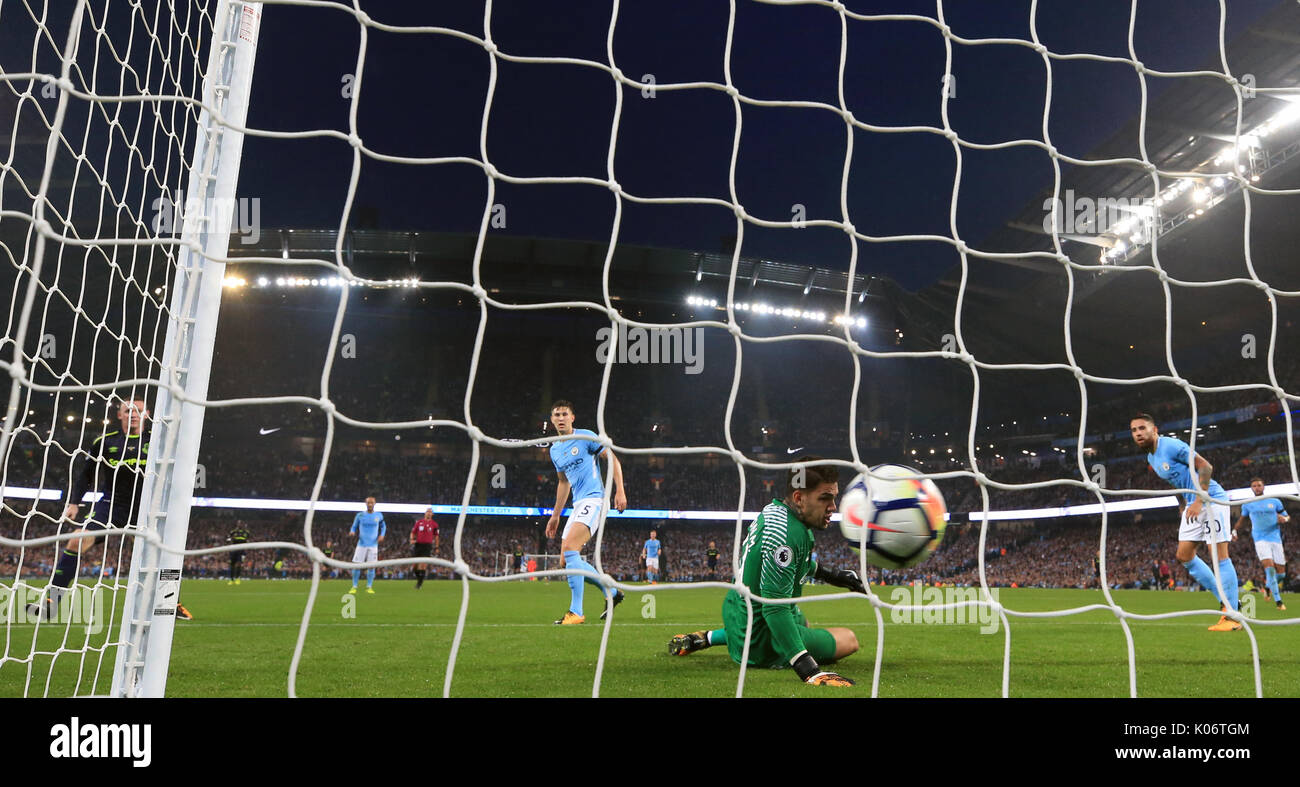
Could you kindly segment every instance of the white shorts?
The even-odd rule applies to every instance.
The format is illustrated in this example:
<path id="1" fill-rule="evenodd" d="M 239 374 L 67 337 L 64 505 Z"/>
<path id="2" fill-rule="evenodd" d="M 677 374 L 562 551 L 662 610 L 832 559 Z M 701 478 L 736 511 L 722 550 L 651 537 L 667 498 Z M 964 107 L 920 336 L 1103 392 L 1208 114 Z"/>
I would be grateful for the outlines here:
<path id="1" fill-rule="evenodd" d="M 648 571 L 658 571 L 659 567 L 659 558 L 652 558 L 646 557 L 646 567 Z"/>
<path id="2" fill-rule="evenodd" d="M 587 527 L 591 535 L 594 535 L 600 524 L 600 515 L 603 504 L 603 498 L 597 498 L 593 497 L 575 501 L 572 512 L 561 534 L 562 539 L 566 538 L 575 523 L 581 523 Z"/>
<path id="3" fill-rule="evenodd" d="M 1203 504 L 1200 514 L 1195 519 L 1189 520 L 1184 509 L 1179 531 L 1179 541 L 1217 543 L 1231 540 L 1231 529 L 1229 524 L 1230 508 L 1227 504 Z"/>
<path id="4" fill-rule="evenodd" d="M 1285 560 L 1282 543 L 1279 541 L 1265 541 L 1255 540 L 1255 545 L 1256 553 L 1259 560 L 1270 560 L 1275 564 L 1285 564 Z"/>
<path id="5" fill-rule="evenodd" d="M 378 560 L 378 547 L 369 547 L 357 546 L 352 559 L 356 563 L 372 562 Z"/>

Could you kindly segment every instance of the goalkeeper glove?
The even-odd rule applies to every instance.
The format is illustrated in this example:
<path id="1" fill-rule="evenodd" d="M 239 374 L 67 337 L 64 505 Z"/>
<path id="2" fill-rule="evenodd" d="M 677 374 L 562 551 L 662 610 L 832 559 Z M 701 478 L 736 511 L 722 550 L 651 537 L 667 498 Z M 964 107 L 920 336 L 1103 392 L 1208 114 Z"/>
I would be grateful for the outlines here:
<path id="1" fill-rule="evenodd" d="M 855 571 L 826 567 L 819 564 L 813 578 L 834 586 L 842 587 L 854 592 L 866 594 L 866 589 Z"/>
<path id="2" fill-rule="evenodd" d="M 816 661 L 808 652 L 804 650 L 792 663 L 795 673 L 804 683 L 821 686 L 847 687 L 855 685 L 855 681 L 833 672 L 823 671 Z"/>

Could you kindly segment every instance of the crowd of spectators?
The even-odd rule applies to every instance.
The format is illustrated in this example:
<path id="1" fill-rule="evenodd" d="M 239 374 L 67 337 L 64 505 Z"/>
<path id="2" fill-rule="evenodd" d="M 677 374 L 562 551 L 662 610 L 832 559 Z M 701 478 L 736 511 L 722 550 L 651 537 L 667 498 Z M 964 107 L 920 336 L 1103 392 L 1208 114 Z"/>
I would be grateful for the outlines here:
<path id="1" fill-rule="evenodd" d="M 467 490 L 469 504 L 550 507 L 555 500 L 555 472 L 545 447 L 482 444 L 474 472 L 469 436 L 457 427 L 367 429 L 337 423 L 326 455 L 325 416 L 318 405 L 282 403 L 255 408 L 214 408 L 208 412 L 195 494 L 205 497 L 307 499 L 326 464 L 318 499 L 333 500 L 459 504 Z M 698 375 L 676 374 L 661 367 L 622 365 L 609 381 L 603 427 L 624 447 L 647 448 L 734 444 L 740 452 L 778 463 L 824 446 L 847 446 L 852 366 L 815 351 L 783 354 L 779 344 L 746 348 L 729 425 L 723 416 L 732 390 L 735 350 L 731 338 L 719 334 L 703 344 L 709 362 Z M 1040 420 L 1011 418 L 1031 399 L 986 402 L 980 416 L 1007 428 L 977 445 L 977 468 L 995 483 L 1012 485 L 1095 480 L 1111 490 L 1165 490 L 1123 432 L 1132 413 L 1145 410 L 1165 424 L 1191 417 L 1187 394 L 1175 384 L 1091 387 L 1084 469 L 1062 441 L 1078 435 L 1067 405 Z M 378 422 L 462 419 L 471 379 L 464 332 L 412 348 L 401 322 L 372 321 L 343 326 L 353 352 L 340 350 L 328 388 L 334 405 L 351 417 Z M 596 428 L 595 402 L 579 398 L 599 390 L 603 365 L 573 362 L 564 349 L 582 338 L 523 332 L 487 335 L 474 372 L 470 406 L 474 426 L 501 440 L 550 436 L 547 408 L 552 395 L 578 400 L 578 427 Z M 756 511 L 781 492 L 781 470 L 743 467 L 744 494 L 736 464 L 726 453 L 621 454 L 630 506 L 640 509 Z M 1227 488 L 1244 487 L 1255 474 L 1272 484 L 1292 480 L 1283 406 L 1269 390 L 1198 393 L 1198 418 L 1216 417 L 1196 435 L 1198 450 L 1215 466 L 1215 478 Z M 866 463 L 901 462 L 931 473 L 970 470 L 965 443 L 967 410 L 911 412 L 906 387 L 881 386 L 855 408 L 859 454 Z M 1072 517 L 1029 529 L 1001 528 L 989 532 L 989 581 L 1075 587 L 1087 582 L 1093 538 L 1079 536 L 1100 525 L 1098 517 Z M 261 340 L 252 324 L 231 326 L 214 358 L 213 397 L 319 394 L 323 352 L 277 356 L 275 339 Z M 603 566 L 617 577 L 641 576 L 639 550 L 650 527 L 658 527 L 665 546 L 665 573 L 676 578 L 701 578 L 707 541 L 714 540 L 729 567 L 735 528 L 669 520 L 612 521 L 601 543 Z M 4 460 L 4 486 L 66 490 L 70 455 L 89 440 L 83 423 L 48 429 L 62 419 L 39 412 L 13 431 Z M 942 549 L 920 569 L 890 578 L 969 582 L 976 565 L 975 540 L 963 515 L 983 509 L 983 489 L 970 475 L 936 480 L 955 519 Z M 519 544 L 528 554 L 559 552 L 539 538 L 542 519 L 469 516 L 461 539 L 462 555 L 477 573 L 500 571 Z M 303 514 L 196 507 L 191 523 L 189 548 L 220 546 L 237 516 L 248 522 L 256 541 L 303 542 Z M 1154 560 L 1167 559 L 1172 528 L 1112 517 L 1111 545 L 1128 545 L 1113 558 L 1113 579 L 1123 585 L 1138 581 Z M 1052 483 L 1029 489 L 986 488 L 992 511 L 1093 504 L 1097 498 L 1080 484 Z M 312 566 L 299 550 L 248 549 L 244 564 L 247 576 L 307 576 Z M 55 531 L 58 512 L 44 502 L 23 530 L 25 498 L 8 498 L 1 522 L 8 532 L 45 535 Z M 350 513 L 319 512 L 312 523 L 315 545 L 334 544 L 336 559 L 351 557 Z M 53 545 L 24 550 L 0 549 L 0 564 L 9 572 L 48 572 Z M 1181 370 L 1200 387 L 1262 382 L 1240 368 Z M 221 576 L 229 561 L 223 554 L 189 558 L 190 576 Z M 1274 366 L 1286 391 L 1300 391 L 1300 364 L 1282 356 Z M 819 546 L 839 562 L 854 561 L 832 532 Z M 445 532 L 441 556 L 450 557 L 452 516 L 439 516 Z M 403 538 L 413 516 L 393 515 L 388 518 Z M 99 560 L 112 571 L 122 559 L 110 549 Z M 891 427 L 881 413 L 900 413 L 904 426 Z M 790 386 L 789 379 L 818 379 L 817 385 Z M 405 550 L 389 539 L 388 557 Z M 563 375 L 564 391 L 545 382 Z M 395 380 L 394 369 L 413 370 Z"/>

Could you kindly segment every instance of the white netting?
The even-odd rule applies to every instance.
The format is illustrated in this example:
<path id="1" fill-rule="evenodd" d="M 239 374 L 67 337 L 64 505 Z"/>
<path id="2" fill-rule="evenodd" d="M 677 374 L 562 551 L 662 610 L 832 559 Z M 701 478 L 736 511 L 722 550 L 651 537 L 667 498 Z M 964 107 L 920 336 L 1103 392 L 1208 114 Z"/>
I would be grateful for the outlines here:
<path id="1" fill-rule="evenodd" d="M 255 136 L 283 139 L 317 137 L 343 140 L 353 149 L 349 186 L 332 259 L 240 258 L 243 263 L 288 266 L 312 265 L 355 284 L 381 284 L 356 275 L 346 262 L 345 244 L 363 158 L 400 165 L 429 166 L 456 164 L 475 166 L 486 176 L 487 193 L 474 254 L 472 282 L 432 281 L 418 283 L 425 290 L 449 290 L 475 297 L 481 315 L 474 350 L 469 366 L 469 384 L 465 400 L 464 419 L 414 419 L 385 422 L 358 419 L 339 409 L 330 397 L 329 382 L 338 350 L 352 288 L 342 287 L 322 374 L 319 397 L 261 397 L 237 400 L 200 402 L 206 407 L 260 404 L 295 403 L 320 407 L 328 417 L 323 460 L 317 474 L 305 526 L 305 546 L 283 543 L 249 544 L 249 548 L 287 548 L 305 551 L 312 559 L 312 583 L 289 670 L 289 694 L 295 696 L 298 668 L 319 586 L 322 565 L 351 569 L 355 564 L 325 558 L 312 539 L 312 526 L 338 425 L 388 431 L 424 427 L 448 427 L 464 431 L 472 440 L 472 456 L 454 536 L 454 560 L 437 560 L 441 566 L 453 568 L 463 577 L 462 603 L 445 678 L 444 694 L 450 694 L 473 583 L 507 580 L 474 573 L 465 560 L 463 539 L 468 506 L 483 443 L 507 450 L 539 445 L 543 440 L 515 441 L 484 433 L 472 420 L 469 400 L 479 367 L 490 307 L 503 310 L 576 309 L 607 315 L 612 326 L 667 327 L 665 323 L 639 322 L 623 314 L 609 295 L 610 273 L 625 203 L 656 205 L 710 205 L 734 212 L 736 241 L 725 304 L 726 321 L 706 320 L 671 324 L 679 328 L 719 328 L 732 334 L 735 352 L 735 372 L 725 414 L 726 445 L 667 448 L 623 448 L 606 430 L 605 416 L 610 377 L 615 362 L 612 354 L 607 358 L 596 413 L 596 428 L 600 442 L 625 454 L 726 454 L 735 465 L 740 488 L 732 563 L 738 563 L 745 504 L 746 468 L 777 470 L 793 464 L 756 461 L 739 449 L 731 433 L 746 343 L 823 342 L 841 346 L 853 357 L 854 385 L 849 417 L 851 457 L 834 462 L 855 472 L 865 472 L 872 463 L 858 454 L 857 407 L 862 358 L 946 359 L 960 361 L 969 371 L 974 390 L 964 464 L 968 469 L 929 474 L 936 479 L 973 479 L 980 487 L 984 524 L 980 536 L 980 578 L 985 600 L 974 603 L 993 609 L 1006 627 L 1002 679 L 1002 695 L 1010 694 L 1010 617 L 1060 616 L 1075 615 L 1095 609 L 1107 609 L 1115 614 L 1126 636 L 1130 693 L 1137 695 L 1135 656 L 1128 621 L 1207 614 L 1203 610 L 1145 616 L 1127 611 L 1114 600 L 1103 581 L 1106 604 L 1047 612 L 1026 612 L 1004 608 L 989 595 L 984 563 L 990 490 L 1024 490 L 1064 484 L 1088 490 L 1101 504 L 1118 494 L 1146 497 L 1166 496 L 1168 491 L 1150 492 L 1108 489 L 1092 480 L 1084 456 L 1084 439 L 1087 434 L 1088 383 L 1131 385 L 1161 381 L 1175 384 L 1187 393 L 1194 423 L 1197 415 L 1197 394 L 1244 390 L 1266 391 L 1278 399 L 1286 416 L 1291 482 L 1298 485 L 1289 403 L 1297 398 L 1283 389 L 1274 370 L 1273 354 L 1277 336 L 1277 298 L 1300 296 L 1300 292 L 1275 289 L 1255 274 L 1249 241 L 1243 246 L 1250 277 L 1208 281 L 1186 281 L 1171 276 L 1160 266 L 1160 233 L 1156 233 L 1150 241 L 1151 269 L 1160 281 L 1165 297 L 1165 354 L 1169 374 L 1130 379 L 1093 375 L 1075 361 L 1074 337 L 1071 332 L 1071 313 L 1076 276 L 1115 269 L 1111 265 L 1079 263 L 1065 253 L 1060 232 L 1051 231 L 1055 252 L 993 253 L 972 248 L 958 231 L 958 194 L 961 190 L 963 154 L 969 150 L 990 151 L 1024 146 L 1039 149 L 1051 158 L 1054 174 L 1054 194 L 1060 196 L 1062 185 L 1061 162 L 1078 167 L 1129 165 L 1149 175 L 1150 195 L 1164 194 L 1168 184 L 1186 178 L 1202 176 L 1206 173 L 1183 170 L 1166 161 L 1154 161 L 1148 156 L 1144 133 L 1139 136 L 1142 156 L 1088 161 L 1063 154 L 1052 145 L 1048 117 L 1054 97 L 1052 81 L 1054 63 L 1069 60 L 1089 60 L 1132 67 L 1142 87 L 1141 124 L 1145 131 L 1147 108 L 1147 81 L 1149 77 L 1176 78 L 1206 77 L 1220 80 L 1237 92 L 1237 123 L 1232 139 L 1238 150 L 1248 130 L 1242 126 L 1242 83 L 1229 71 L 1222 33 L 1228 4 L 1219 2 L 1221 70 L 1162 72 L 1143 66 L 1133 40 L 1138 5 L 1133 2 L 1128 28 L 1128 58 L 1085 53 L 1055 53 L 1039 41 L 1037 3 L 1030 9 L 1029 40 L 1006 38 L 963 39 L 945 21 L 945 3 L 937 2 L 934 16 L 903 14 L 870 15 L 854 12 L 840 2 L 768 2 L 772 6 L 822 6 L 837 15 L 840 29 L 838 103 L 832 104 L 786 96 L 746 96 L 732 80 L 731 70 L 737 3 L 731 3 L 723 58 L 725 78 L 723 83 L 705 82 L 646 84 L 631 78 L 619 68 L 614 48 L 615 33 L 619 25 L 620 5 L 616 2 L 610 12 L 605 62 L 571 57 L 535 57 L 503 51 L 491 39 L 494 3 L 486 3 L 483 35 L 437 26 L 393 26 L 357 8 L 326 2 L 300 2 L 283 4 L 318 7 L 323 12 L 349 15 L 355 19 L 360 40 L 346 134 L 329 128 L 276 132 L 215 121 L 229 130 Z M 777 336 L 750 335 L 741 329 L 735 309 L 738 272 L 746 229 L 751 226 L 774 228 L 821 227 L 842 230 L 851 244 L 847 282 L 857 281 L 860 250 L 864 244 L 915 242 L 940 243 L 952 248 L 961 258 L 962 278 L 954 316 L 955 350 L 920 352 L 881 352 L 860 347 L 845 324 L 842 338 L 808 333 Z M 929 25 L 942 37 L 945 52 L 944 85 L 951 79 L 954 47 L 997 46 L 1022 47 L 1040 55 L 1046 76 L 1042 137 L 981 144 L 960 138 L 948 120 L 949 94 L 939 86 L 935 88 L 941 108 L 942 126 L 879 126 L 866 121 L 849 108 L 844 77 L 852 34 L 861 26 L 887 26 L 896 22 Z M 482 114 L 479 156 L 417 157 L 394 155 L 368 146 L 358 131 L 359 103 L 364 92 L 367 47 L 372 31 L 413 35 L 453 37 L 482 48 L 488 57 L 489 79 Z M 581 184 L 606 188 L 612 193 L 615 207 L 602 276 L 604 296 L 601 302 L 561 300 L 524 304 L 508 303 L 493 297 L 483 283 L 481 267 L 485 239 L 489 231 L 497 184 Z M 609 139 L 606 177 L 516 177 L 492 164 L 487 142 L 499 62 L 541 66 L 566 64 L 607 74 L 615 99 Z M 614 168 L 625 92 L 652 88 L 658 91 L 708 90 L 724 93 L 731 99 L 734 115 L 728 200 L 690 195 L 649 198 L 630 193 L 621 186 Z M 800 222 L 768 219 L 749 213 L 739 199 L 736 181 L 736 164 L 744 138 L 744 110 L 745 106 L 785 108 L 837 116 L 844 122 L 845 146 L 840 193 L 841 216 L 834 218 L 811 218 Z M 1065 371 L 1077 379 L 1081 417 L 1076 454 L 1079 477 L 1023 484 L 1007 484 L 996 481 L 979 469 L 976 451 L 981 372 L 1002 370 Z M 1070 294 L 1062 327 L 1068 363 L 989 363 L 969 352 L 963 332 L 963 309 L 970 258 L 1037 260 L 1058 265 L 1068 278 Z M 849 207 L 848 181 L 858 134 L 920 134 L 941 137 L 949 141 L 956 163 L 951 198 L 949 234 L 906 234 L 874 236 L 858 231 Z M 1269 384 L 1256 384 L 1206 387 L 1194 385 L 1178 373 L 1173 360 L 1171 318 L 1172 287 L 1203 288 L 1228 286 L 1238 283 L 1258 288 L 1271 305 L 1271 324 L 1268 366 Z M 21 398 L 46 389 L 62 395 L 96 384 L 98 378 L 68 376 L 68 370 L 48 369 L 57 379 L 44 388 L 36 381 L 34 369 L 42 367 L 30 346 L 35 332 L 28 319 L 38 289 L 56 301 L 63 289 L 41 287 L 36 282 L 41 271 L 43 246 L 52 241 L 73 246 L 75 233 L 52 222 L 53 206 L 47 204 L 49 166 L 34 189 L 26 188 L 33 206 L 3 206 L 0 218 L 30 227 L 31 247 L 9 256 L 17 272 L 31 281 L 20 297 L 15 287 L 14 303 L 22 301 L 16 326 L 11 326 L 6 335 L 14 345 L 14 361 L 2 364 L 14 377 L 9 419 L 5 426 L 6 451 L 15 443 L 10 437 L 23 429 L 13 421 Z M 161 126 L 161 114 L 174 110 L 188 117 L 198 109 L 192 101 L 165 100 L 158 96 L 195 96 L 195 87 L 163 81 L 141 100 L 140 84 L 115 85 L 113 90 L 79 75 L 72 60 L 74 52 L 60 56 L 60 67 L 43 69 L 34 64 L 30 73 L 0 73 L 0 78 L 11 92 L 24 97 L 22 106 L 35 105 L 32 92 L 54 77 L 60 79 L 59 104 L 52 121 L 45 124 L 49 132 L 49 150 L 54 151 L 70 137 L 65 108 L 75 96 L 99 112 L 108 107 L 133 107 Z M 86 234 L 111 255 L 163 255 L 166 248 L 140 219 L 143 206 L 137 202 L 127 226 L 115 224 L 108 236 L 102 229 Z M 181 59 L 200 61 L 194 41 L 203 37 L 189 34 L 190 28 L 169 23 L 151 36 L 151 45 L 170 52 L 160 43 L 176 37 Z M 1298 195 L 1300 189 L 1266 189 L 1230 165 L 1221 174 L 1243 193 L 1248 227 L 1253 195 Z M 873 593 L 869 597 L 877 623 L 876 657 L 872 695 L 878 691 L 885 634 L 881 609 L 894 607 Z M 615 616 L 605 623 L 593 684 L 593 695 L 599 694 L 609 635 Z M 1252 625 L 1275 625 L 1280 622 L 1251 620 L 1246 625 L 1252 644 L 1256 693 L 1260 693 L 1260 668 Z M 156 161 L 183 161 L 183 133 L 179 132 L 182 142 L 174 155 L 157 154 L 138 170 L 153 175 Z M 165 167 L 160 182 L 179 191 L 183 172 Z M 19 540 L 7 539 L 0 543 L 32 549 L 49 541 L 29 538 L 24 532 Z M 142 369 L 122 370 L 114 380 L 154 377 L 158 371 L 151 367 L 144 374 Z M 594 564 L 602 573 L 601 546 L 605 531 L 602 527 L 594 541 Z M 1101 573 L 1105 578 L 1106 513 L 1101 516 Z M 99 332 L 115 337 L 105 319 L 87 321 Z M 32 13 L 35 27 L 39 30 L 38 45 L 48 31 L 41 15 Z M 844 313 L 853 312 L 855 294 L 851 287 L 844 294 Z M 36 428 L 31 435 L 48 449 L 48 429 Z M 25 522 L 40 515 L 34 510 L 8 510 Z M 144 145 L 123 139 L 122 149 L 139 155 Z M 144 329 L 133 327 L 130 339 L 147 346 Z M 414 564 L 414 559 L 380 561 L 372 565 L 394 566 Z M 79 319 L 88 315 L 78 300 L 70 309 Z M 158 354 L 140 350 L 141 360 L 156 364 Z M 740 668 L 736 694 L 743 693 L 746 669 Z M 1284 87 L 1250 86 L 1259 93 L 1283 91 Z M 742 587 L 721 583 L 696 585 L 690 587 L 734 587 L 749 596 Z M 807 596 L 800 600 L 809 603 L 840 596 Z M 146 298 L 153 280 L 134 288 Z M 99 178 L 100 194 L 111 194 L 110 184 Z M 0 19 L 13 12 L 11 3 L 0 7 Z M 91 408 L 88 396 L 83 410 L 89 415 L 102 416 Z M 14 177 L 11 165 L 0 171 L 0 177 Z M 670 591 L 686 585 L 663 584 L 658 589 Z M 190 550 L 186 554 L 207 554 L 215 550 Z M 607 574 L 600 579 L 611 584 L 618 584 Z M 87 645 L 79 649 L 83 655 L 94 649 Z M 565 571 L 552 571 L 548 575 L 563 575 Z M 86 6 L 78 5 L 78 16 Z M 28 15 L 26 5 L 18 9 Z M 259 100 L 255 86 L 253 101 Z M 200 13 L 196 20 L 209 19 Z M 1287 500 L 1300 500 L 1293 494 Z"/>
<path id="2" fill-rule="evenodd" d="M 184 194 L 199 107 L 176 99 L 198 97 L 203 81 L 201 52 L 211 38 L 212 18 L 205 6 L 188 6 L 162 14 L 128 3 L 78 4 L 73 9 L 8 2 L 0 4 L 0 110 L 7 151 L 0 163 L 0 245 L 5 261 L 10 310 L 3 342 L 4 364 L 12 379 L 0 443 L 4 459 L 4 527 L 0 534 L 13 567 L 4 586 L 6 623 L 23 619 L 25 603 L 41 599 L 40 588 L 22 582 L 25 568 L 47 576 L 75 528 L 59 515 L 65 499 L 75 460 L 93 450 L 93 440 L 116 427 L 118 402 L 147 396 L 147 380 L 158 375 L 176 252 L 153 225 L 156 194 Z M 95 563 L 78 567 L 93 574 L 92 584 L 75 583 L 63 637 L 53 651 L 39 649 L 36 634 L 7 625 L 0 668 L 26 670 L 24 693 L 50 694 L 54 663 L 65 658 L 77 661 L 76 684 L 53 689 L 58 693 L 91 694 L 107 692 L 104 670 L 115 658 L 121 570 L 129 562 L 129 539 L 110 536 Z M 47 659 L 50 670 L 33 684 L 33 665 Z"/>

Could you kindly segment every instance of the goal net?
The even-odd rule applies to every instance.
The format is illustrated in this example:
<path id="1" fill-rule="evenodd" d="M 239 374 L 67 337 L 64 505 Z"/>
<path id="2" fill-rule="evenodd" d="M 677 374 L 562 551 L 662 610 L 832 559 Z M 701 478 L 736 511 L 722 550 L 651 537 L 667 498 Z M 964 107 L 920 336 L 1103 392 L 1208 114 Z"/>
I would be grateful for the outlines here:
<path id="1" fill-rule="evenodd" d="M 1175 490 L 1151 481 L 1127 434 L 1131 414 L 1144 409 L 1211 461 L 1234 502 L 1261 476 L 1266 497 L 1300 503 L 1293 423 L 1300 363 L 1290 335 L 1300 281 L 1286 266 L 1300 139 L 1294 66 L 1267 46 L 1229 44 L 1229 34 L 1298 24 L 1292 7 L 1238 21 L 1222 1 L 1194 43 L 1134 3 L 1126 19 L 1037 4 L 1026 16 L 939 1 L 912 14 L 851 3 L 743 1 L 697 19 L 698 53 L 665 62 L 661 44 L 687 34 L 642 5 L 616 4 L 560 33 L 519 4 L 395 11 L 331 4 L 213 0 L 150 9 L 118 0 L 57 8 L 0 0 L 0 265 L 10 303 L 0 362 L 12 381 L 0 439 L 3 468 L 0 695 L 161 696 L 186 643 L 173 640 L 186 592 L 212 580 L 296 579 L 293 614 L 275 646 L 291 660 L 276 689 L 295 697 L 326 615 L 325 594 L 433 566 L 458 589 L 428 625 L 438 633 L 442 696 L 455 696 L 482 597 L 509 626 L 524 598 L 489 595 L 506 585 L 560 599 L 562 585 L 519 581 L 585 575 L 627 592 L 642 583 L 647 531 L 666 532 L 661 602 L 703 591 L 769 602 L 734 580 L 748 526 L 803 457 L 815 452 L 850 478 L 884 462 L 911 465 L 944 489 L 952 522 L 942 551 L 916 569 L 882 573 L 848 551 L 834 524 L 819 540 L 820 559 L 880 581 L 853 598 L 813 584 L 798 601 L 816 626 L 823 608 L 857 631 L 864 658 L 843 668 L 873 697 L 903 655 L 894 624 L 955 613 L 996 623 L 998 694 L 1017 694 L 1012 628 L 1107 613 L 1123 637 L 1124 694 L 1143 694 L 1134 628 L 1155 621 L 1214 622 L 1215 604 L 1157 611 L 1116 586 L 1197 586 L 1174 561 Z M 619 513 L 614 465 L 604 464 L 602 508 L 588 558 L 596 574 L 567 569 L 559 541 L 537 543 L 556 491 L 550 402 L 573 399 L 580 426 L 621 459 L 629 504 Z M 582 693 L 600 696 L 619 624 L 670 636 L 648 594 L 639 613 L 601 619 Z M 1244 624 L 1251 694 L 1264 694 L 1258 636 L 1294 622 L 1244 606 L 1229 617 Z M 393 547 L 426 511 L 443 522 L 439 552 L 422 558 Z M 1095 596 L 1019 606 L 1003 587 L 1095 588 Z M 1088 118 L 1088 105 L 1121 74 L 1129 102 L 1106 103 L 1112 122 Z M 372 553 L 353 539 L 373 518 L 388 532 Z M 1239 545 L 1231 553 L 1243 581 L 1256 558 Z M 742 665 L 728 694 L 765 679 Z M 686 618 L 679 625 L 718 628 L 721 619 Z"/>

